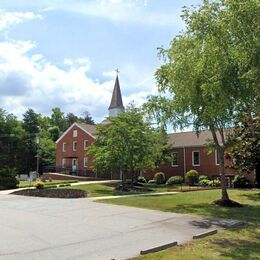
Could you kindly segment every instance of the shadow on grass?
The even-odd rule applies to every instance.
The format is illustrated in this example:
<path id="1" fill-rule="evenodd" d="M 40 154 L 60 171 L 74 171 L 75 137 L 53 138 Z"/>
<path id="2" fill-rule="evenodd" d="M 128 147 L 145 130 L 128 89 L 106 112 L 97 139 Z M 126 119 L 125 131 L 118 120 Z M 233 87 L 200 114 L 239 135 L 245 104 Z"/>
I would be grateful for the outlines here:
<path id="1" fill-rule="evenodd" d="M 255 201 L 260 201 L 260 191 L 259 193 L 251 194 L 244 194 L 240 196 L 243 196 L 250 200 Z"/>
<path id="2" fill-rule="evenodd" d="M 201 215 L 213 218 L 218 218 L 233 219 L 240 220 L 251 223 L 255 224 L 260 225 L 260 219 L 259 214 L 260 210 L 260 206 L 257 206 L 245 205 L 241 208 L 231 208 L 221 207 L 214 204 L 206 203 L 202 203 L 198 204 L 187 204 L 177 205 L 173 208 L 168 208 L 167 211 L 179 213 L 185 213 L 192 214 Z"/>
<path id="3" fill-rule="evenodd" d="M 247 240 L 243 237 L 243 230 L 235 230 L 233 231 L 237 233 L 233 235 L 240 237 L 238 238 L 234 237 L 233 239 L 223 238 L 215 238 L 211 240 L 211 242 L 219 247 L 220 257 L 227 257 L 230 259 L 257 259 L 258 256 L 259 258 L 260 252 L 260 239 L 259 234 L 255 233 L 255 231 L 254 226 L 247 231 L 250 232 L 250 238 L 251 239 Z"/>

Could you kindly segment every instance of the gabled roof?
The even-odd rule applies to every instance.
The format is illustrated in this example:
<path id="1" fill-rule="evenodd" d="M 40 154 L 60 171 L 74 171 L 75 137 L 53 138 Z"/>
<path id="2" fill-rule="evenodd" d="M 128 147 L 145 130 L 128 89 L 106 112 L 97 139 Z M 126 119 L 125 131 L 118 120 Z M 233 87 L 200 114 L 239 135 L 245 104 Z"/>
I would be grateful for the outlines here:
<path id="1" fill-rule="evenodd" d="M 84 131 L 92 135 L 93 137 L 93 134 L 96 130 L 96 126 L 94 125 L 83 123 L 77 123 L 77 124 L 81 129 L 86 130 Z"/>
<path id="2" fill-rule="evenodd" d="M 121 92 L 120 87 L 118 76 L 117 75 L 115 83 L 112 97 L 111 102 L 109 108 L 109 109 L 118 108 L 122 108 L 124 107 L 123 104 Z"/>
<path id="3" fill-rule="evenodd" d="M 183 132 L 168 134 L 168 143 L 177 148 L 178 147 L 185 147 L 200 146 L 204 146 L 210 142 L 213 142 L 213 138 L 211 132 L 208 130 L 204 130 L 206 131 L 201 131 L 198 136 L 197 136 L 196 132 L 192 131 L 188 132 Z M 221 135 L 217 134 L 218 138 L 218 140 L 220 140 L 220 136 Z"/>
<path id="4" fill-rule="evenodd" d="M 87 124 L 83 123 L 78 123 L 76 122 L 72 124 L 59 138 L 56 142 L 57 144 L 71 129 L 75 126 L 76 126 L 92 137 L 92 138 L 96 139 L 93 134 L 96 130 L 96 126 L 94 125 Z"/>

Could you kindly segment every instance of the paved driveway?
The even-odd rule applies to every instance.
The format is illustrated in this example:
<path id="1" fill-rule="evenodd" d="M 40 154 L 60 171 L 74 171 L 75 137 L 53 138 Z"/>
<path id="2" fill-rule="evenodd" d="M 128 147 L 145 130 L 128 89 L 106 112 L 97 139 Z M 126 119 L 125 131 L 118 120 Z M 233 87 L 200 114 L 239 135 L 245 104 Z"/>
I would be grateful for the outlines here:
<path id="1" fill-rule="evenodd" d="M 191 239 L 193 235 L 200 233 L 208 229 L 212 229 L 215 224 L 220 225 L 225 225 L 226 221 L 204 219 L 185 215 L 121 206 L 98 203 L 87 199 L 56 199 L 38 198 L 9 195 L 0 195 L 0 259 L 17 259 L 21 260 L 26 259 L 77 259 L 123 259 L 137 256 L 141 250 L 145 250 L 152 247 L 176 241 L 182 243 Z"/>

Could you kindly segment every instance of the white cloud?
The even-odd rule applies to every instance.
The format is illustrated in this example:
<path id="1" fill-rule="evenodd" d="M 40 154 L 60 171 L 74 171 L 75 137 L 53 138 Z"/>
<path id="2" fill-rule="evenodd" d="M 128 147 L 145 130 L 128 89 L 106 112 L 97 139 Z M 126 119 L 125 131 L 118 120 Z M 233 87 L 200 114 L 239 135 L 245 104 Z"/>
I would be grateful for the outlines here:
<path id="1" fill-rule="evenodd" d="M 172 26 L 179 22 L 178 15 L 172 11 L 168 12 L 156 11 L 152 11 L 147 8 L 148 1 L 142 0 L 101 0 L 97 1 L 79 2 L 72 5 L 70 4 L 61 6 L 59 7 L 68 10 L 66 11 L 76 12 L 85 15 L 98 17 L 108 19 L 117 22 L 126 22 L 143 24 L 155 26 Z"/>
<path id="2" fill-rule="evenodd" d="M 0 42 L 0 103 L 2 107 L 8 111 L 21 116 L 28 107 L 32 107 L 38 112 L 45 114 L 49 114 L 52 108 L 57 106 L 66 112 L 72 112 L 79 115 L 88 110 L 96 120 L 100 121 L 107 113 L 107 109 L 110 102 L 112 90 L 114 85 L 114 77 L 113 77 L 102 83 L 92 80 L 90 76 L 91 65 L 88 58 L 70 59 L 65 59 L 62 68 L 46 60 L 42 54 L 29 55 L 29 51 L 36 48 L 36 44 L 30 41 L 14 41 L 12 42 Z M 123 96 L 124 104 L 134 100 L 136 105 L 140 105 L 151 91 L 153 87 L 147 88 L 142 88 L 132 93 L 130 93 Z M 132 86 L 121 83 L 122 92 L 127 93 Z"/>
<path id="3" fill-rule="evenodd" d="M 137 23 L 141 25 L 158 26 L 164 26 L 171 27 L 175 26 L 180 23 L 179 16 L 180 9 L 168 9 L 160 10 L 154 8 L 150 8 L 151 4 L 150 6 L 149 0 L 87 0 L 68 0 L 64 1 L 54 0 L 46 0 L 42 1 L 32 1 L 25 3 L 29 6 L 40 8 L 40 12 L 47 12 L 55 10 L 60 10 L 77 13 L 83 15 L 97 17 L 105 19 L 116 22 Z"/>
<path id="4" fill-rule="evenodd" d="M 38 14 L 36 14 L 32 12 L 7 12 L 5 11 L 0 9 L 0 32 L 9 28 L 13 25 L 16 25 L 25 22 L 26 20 L 41 19 L 42 19 L 42 16 Z"/>

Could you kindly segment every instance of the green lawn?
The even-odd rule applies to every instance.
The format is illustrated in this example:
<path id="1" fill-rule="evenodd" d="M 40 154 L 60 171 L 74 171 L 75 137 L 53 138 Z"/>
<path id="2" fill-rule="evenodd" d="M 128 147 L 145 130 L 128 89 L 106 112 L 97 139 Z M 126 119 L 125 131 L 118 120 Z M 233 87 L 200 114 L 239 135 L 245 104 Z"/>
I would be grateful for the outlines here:
<path id="1" fill-rule="evenodd" d="M 180 213 L 186 213 L 211 217 L 230 218 L 246 221 L 249 226 L 239 229 L 230 229 L 216 235 L 199 240 L 193 241 L 189 243 L 170 249 L 155 254 L 151 254 L 143 257 L 139 257 L 139 259 L 208 259 L 260 259 L 260 192 L 247 190 L 229 190 L 230 198 L 243 204 L 243 208 L 224 208 L 215 205 L 211 202 L 219 198 L 220 194 L 220 190 L 211 190 L 209 191 L 202 191 L 179 193 L 174 195 L 170 195 L 142 197 L 142 196 L 126 198 L 121 198 L 106 200 L 102 202 L 152 209 Z"/>
<path id="2" fill-rule="evenodd" d="M 69 183 L 74 183 L 79 181 L 73 180 L 54 180 L 50 182 L 48 181 L 44 182 L 44 186 L 56 185 L 60 184 Z M 18 188 L 19 186 L 19 188 L 32 187 L 34 186 L 35 182 L 24 181 L 20 181 Z"/>
<path id="3" fill-rule="evenodd" d="M 86 184 L 73 186 L 67 187 L 62 187 L 59 189 L 80 189 L 85 191 L 88 193 L 88 197 L 92 197 L 109 196 L 129 195 L 135 194 L 139 194 L 144 193 L 143 191 L 139 191 L 127 192 L 118 191 L 114 189 L 117 184 L 118 186 L 118 184 L 113 182 L 113 183 L 94 184 Z"/>
<path id="4" fill-rule="evenodd" d="M 146 184 L 142 187 L 151 189 L 151 191 L 145 191 L 141 190 L 143 188 L 141 187 L 135 187 L 140 190 L 128 192 L 126 192 L 118 191 L 113 188 L 119 184 L 114 182 L 112 183 L 92 184 L 86 184 L 67 187 L 63 187 L 61 188 L 68 189 L 80 189 L 85 191 L 88 193 L 88 197 L 112 196 L 127 195 L 139 194 L 152 193 L 163 192 L 174 191 L 178 191 L 182 189 L 189 190 L 198 189 L 198 187 L 194 187 L 184 186 L 182 188 L 177 186 L 173 186 L 173 187 L 165 185 L 147 184 Z"/>

